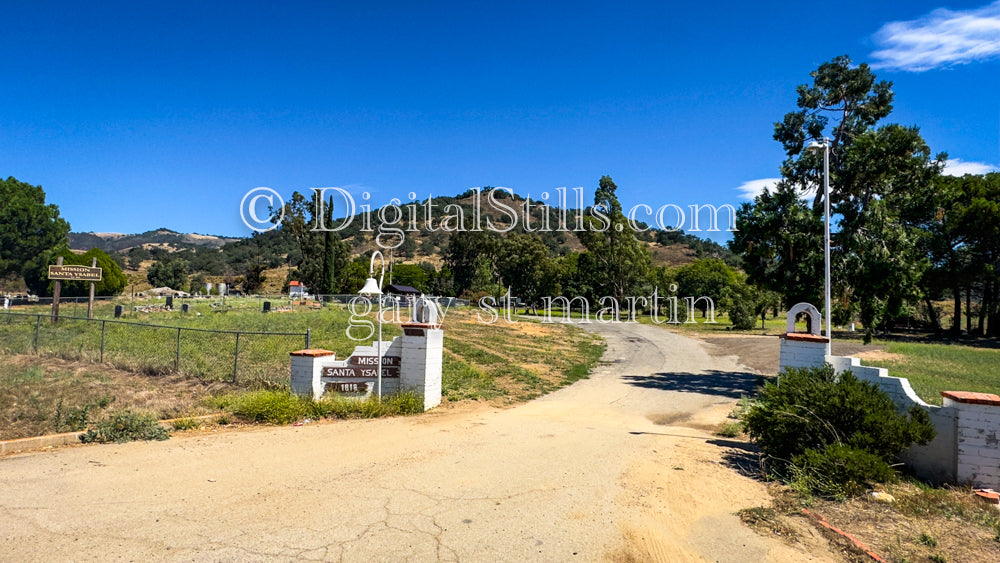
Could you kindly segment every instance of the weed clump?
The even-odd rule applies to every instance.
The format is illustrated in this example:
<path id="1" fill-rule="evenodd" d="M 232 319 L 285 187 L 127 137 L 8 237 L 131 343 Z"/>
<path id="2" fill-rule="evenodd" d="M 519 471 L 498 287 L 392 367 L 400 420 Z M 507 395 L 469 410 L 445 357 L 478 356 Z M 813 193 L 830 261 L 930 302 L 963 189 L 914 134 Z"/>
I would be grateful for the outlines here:
<path id="1" fill-rule="evenodd" d="M 410 415 L 423 412 L 423 397 L 411 391 L 384 396 L 380 402 L 375 396 L 363 399 L 335 396 L 324 397 L 319 401 L 313 402 L 313 413 L 315 417 L 332 416 L 339 418 L 374 418 L 388 416 Z"/>
<path id="2" fill-rule="evenodd" d="M 164 428 L 160 426 L 156 418 L 150 414 L 137 413 L 127 410 L 113 415 L 106 419 L 98 422 L 95 429 L 89 430 L 80 436 L 80 440 L 84 443 L 98 442 L 103 444 L 112 442 L 119 443 L 140 440 L 165 440 L 169 438 L 169 432 Z"/>
<path id="3" fill-rule="evenodd" d="M 308 400 L 286 391 L 262 390 L 249 392 L 237 395 L 228 395 L 214 399 L 216 406 L 250 422 L 259 422 L 275 424 L 288 424 L 306 417 L 310 412 Z"/>
<path id="4" fill-rule="evenodd" d="M 249 391 L 242 394 L 216 397 L 211 400 L 212 405 L 246 421 L 281 425 L 291 423 L 308 418 L 317 419 L 326 417 L 345 418 L 374 418 L 386 416 L 408 415 L 423 412 L 423 398 L 414 392 L 408 391 L 384 396 L 380 402 L 375 396 L 362 399 L 337 396 L 326 396 L 317 401 L 311 398 L 299 396 L 287 391 Z"/>
<path id="5" fill-rule="evenodd" d="M 198 428 L 202 425 L 198 420 L 188 417 L 180 418 L 175 420 L 171 423 L 174 430 L 177 431 L 182 431 L 194 429 Z"/>
<path id="6" fill-rule="evenodd" d="M 826 497 L 854 496 L 864 491 L 867 484 L 893 481 L 896 475 L 890 464 L 899 453 L 914 443 L 925 444 L 933 438 L 934 430 L 927 412 L 917 406 L 904 413 L 898 413 L 892 399 L 873 384 L 859 380 L 850 371 L 835 376 L 832 366 L 783 370 L 778 383 L 767 383 L 757 400 L 741 417 L 751 440 L 757 443 L 775 474 L 803 490 Z"/>
<path id="7" fill-rule="evenodd" d="M 94 409 L 105 409 L 115 400 L 115 396 L 103 396 L 96 401 L 84 405 L 80 407 L 74 407 L 64 412 L 63 399 L 59 399 L 56 407 L 54 419 L 54 426 L 57 431 L 68 431 L 72 432 L 84 430 L 89 425 L 91 417 L 91 411 Z"/>

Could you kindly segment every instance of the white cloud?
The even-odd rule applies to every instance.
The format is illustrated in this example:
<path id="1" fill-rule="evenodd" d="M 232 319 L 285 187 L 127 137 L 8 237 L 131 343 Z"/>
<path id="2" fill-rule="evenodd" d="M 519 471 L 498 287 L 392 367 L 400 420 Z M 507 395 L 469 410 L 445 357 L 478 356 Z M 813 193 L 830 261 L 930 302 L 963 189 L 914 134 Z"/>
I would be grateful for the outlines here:
<path id="1" fill-rule="evenodd" d="M 980 162 L 966 162 L 956 158 L 947 160 L 944 167 L 943 174 L 951 176 L 963 176 L 967 174 L 978 175 L 986 174 L 992 172 L 1000 172 L 1000 167 Z"/>
<path id="2" fill-rule="evenodd" d="M 872 38 L 880 48 L 870 55 L 877 61 L 871 67 L 917 72 L 986 60 L 1000 57 L 1000 0 L 976 9 L 954 11 L 943 8 L 936 9 L 916 20 L 891 22 L 884 25 Z"/>
<path id="3" fill-rule="evenodd" d="M 742 199 L 746 201 L 753 201 L 755 198 L 766 190 L 773 191 L 776 187 L 781 178 L 764 178 L 762 179 L 750 180 L 734 189 L 739 192 Z M 816 193 L 815 187 L 811 187 L 801 193 L 799 198 L 803 201 L 811 203 L 815 197 Z"/>
<path id="4" fill-rule="evenodd" d="M 742 199 L 752 201 L 755 197 L 759 195 L 766 189 L 774 189 L 781 178 L 764 178 L 746 182 L 735 188 L 740 194 Z"/>

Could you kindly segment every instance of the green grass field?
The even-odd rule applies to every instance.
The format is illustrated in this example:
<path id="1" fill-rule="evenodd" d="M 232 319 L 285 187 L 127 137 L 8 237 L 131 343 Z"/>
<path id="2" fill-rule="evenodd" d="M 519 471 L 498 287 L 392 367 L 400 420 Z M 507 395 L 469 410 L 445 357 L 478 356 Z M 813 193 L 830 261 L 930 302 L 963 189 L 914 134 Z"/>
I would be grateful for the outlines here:
<path id="1" fill-rule="evenodd" d="M 727 314 L 721 313 L 716 313 L 713 323 L 707 322 L 709 318 L 703 318 L 698 311 L 694 317 L 695 322 L 686 322 L 689 318 L 682 313 L 678 315 L 679 323 L 664 323 L 659 326 L 684 331 L 690 331 L 709 334 L 714 333 L 728 333 L 762 335 L 777 335 L 786 333 L 786 318 L 783 313 L 773 318 L 769 315 L 762 328 L 759 318 L 752 329 L 746 330 L 735 330 Z M 642 324 L 654 324 L 650 316 L 636 317 Z M 804 330 L 804 323 L 799 323 L 798 330 Z"/>
<path id="2" fill-rule="evenodd" d="M 902 342 L 877 342 L 890 355 L 884 359 L 864 360 L 864 365 L 888 368 L 890 376 L 908 378 L 914 390 L 926 403 L 942 405 L 941 391 L 968 391 L 1000 394 L 1000 350 L 967 346 L 959 344 L 916 343 Z"/>

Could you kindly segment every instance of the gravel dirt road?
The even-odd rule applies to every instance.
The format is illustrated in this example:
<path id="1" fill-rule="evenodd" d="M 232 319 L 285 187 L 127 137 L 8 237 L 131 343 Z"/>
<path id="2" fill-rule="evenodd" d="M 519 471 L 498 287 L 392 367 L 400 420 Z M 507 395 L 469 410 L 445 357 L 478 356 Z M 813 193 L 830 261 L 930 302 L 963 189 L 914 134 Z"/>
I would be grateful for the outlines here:
<path id="1" fill-rule="evenodd" d="M 756 377 L 737 366 L 734 357 L 712 357 L 698 341 L 652 326 L 629 324 L 595 324 L 587 326 L 607 339 L 606 361 L 587 379 L 532 402 L 504 410 L 479 406 L 433 411 L 417 417 L 180 434 L 165 442 L 77 447 L 0 459 L 0 560 L 102 560 L 266 561 L 283 560 L 364 561 L 836 561 L 819 540 L 792 545 L 755 535 L 732 514 L 739 508 L 769 504 L 765 486 L 731 468 L 744 452 L 740 444 L 715 437 L 709 430 L 722 422 L 740 394 L 753 388 Z"/>

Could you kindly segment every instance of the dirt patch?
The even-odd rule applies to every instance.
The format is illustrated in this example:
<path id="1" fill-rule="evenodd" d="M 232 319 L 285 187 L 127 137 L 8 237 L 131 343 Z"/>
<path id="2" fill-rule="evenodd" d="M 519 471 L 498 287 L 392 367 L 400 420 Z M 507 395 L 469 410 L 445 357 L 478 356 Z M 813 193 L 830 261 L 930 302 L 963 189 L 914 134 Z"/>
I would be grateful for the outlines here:
<path id="1" fill-rule="evenodd" d="M 710 345 L 707 350 L 715 357 L 736 356 L 738 363 L 749 368 L 762 375 L 777 375 L 779 370 L 780 338 L 776 336 L 744 335 L 701 335 L 696 333 L 686 334 Z M 856 356 L 867 353 L 873 353 L 882 350 L 878 345 L 866 345 L 856 341 L 839 340 L 835 339 L 832 345 L 832 351 L 834 355 L 845 356 Z"/>
<path id="2" fill-rule="evenodd" d="M 894 362 L 899 363 L 905 362 L 905 358 L 902 354 L 890 353 L 883 350 L 872 350 L 870 351 L 865 351 L 854 355 L 864 361 Z"/>
<path id="3" fill-rule="evenodd" d="M 738 508 L 769 502 L 770 496 L 766 485 L 751 478 L 737 473 L 719 461 L 720 453 L 731 451 L 733 442 L 677 435 L 667 444 L 650 451 L 644 460 L 631 466 L 623 479 L 629 498 L 625 501 L 633 517 L 623 527 L 624 546 L 607 558 L 614 562 L 677 561 L 725 561 L 729 563 L 768 561 L 795 562 L 840 560 L 819 533 L 806 528 L 792 532 L 786 527 L 779 528 L 781 541 L 767 541 L 751 529 L 742 525 L 736 512 Z"/>
<path id="4" fill-rule="evenodd" d="M 518 333 L 524 336 L 547 336 L 552 334 L 554 325 L 550 324 L 544 324 L 536 322 L 518 321 L 516 325 Z"/>
<path id="5" fill-rule="evenodd" d="M 665 426 L 688 428 L 714 433 L 720 430 L 726 423 L 732 421 L 726 417 L 733 407 L 728 401 L 719 404 L 706 406 L 695 412 L 679 412 L 649 415 L 648 419 L 655 424 Z"/>

